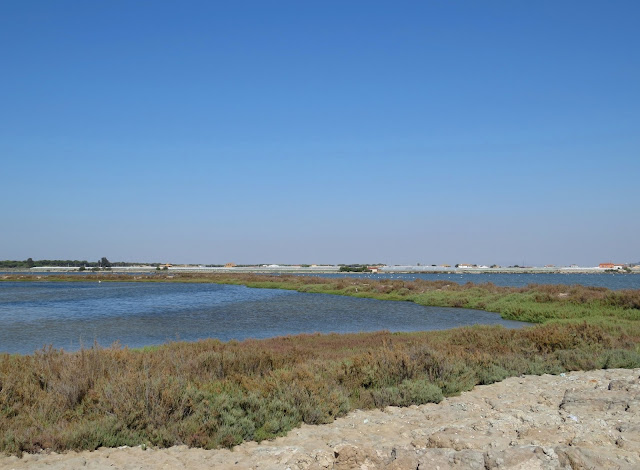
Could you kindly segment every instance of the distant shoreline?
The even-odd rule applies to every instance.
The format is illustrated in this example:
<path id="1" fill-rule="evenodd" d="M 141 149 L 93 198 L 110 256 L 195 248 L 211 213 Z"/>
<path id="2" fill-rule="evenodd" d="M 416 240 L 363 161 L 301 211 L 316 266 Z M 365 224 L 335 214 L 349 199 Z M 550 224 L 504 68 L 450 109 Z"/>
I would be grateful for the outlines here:
<path id="1" fill-rule="evenodd" d="M 596 267 L 563 267 L 473 268 L 467 268 L 420 266 L 386 266 L 379 268 L 379 274 L 640 274 L 640 269 L 635 268 L 630 271 L 614 270 Z M 364 274 L 361 272 L 348 272 L 340 271 L 340 266 L 329 266 L 305 267 L 291 266 L 263 267 L 259 266 L 243 267 L 201 267 L 179 266 L 171 267 L 159 271 L 153 266 L 130 266 L 126 267 L 113 267 L 105 272 L 101 270 L 96 272 L 131 273 L 153 273 L 157 272 L 190 273 L 215 273 L 272 274 L 342 274 L 346 276 L 354 274 Z M 79 271 L 78 267 L 35 267 L 30 269 L 18 268 L 7 268 L 0 270 L 0 272 L 32 274 L 39 273 L 73 273 L 77 272 L 92 273 L 92 270 Z M 374 273 L 364 272 L 369 275 Z"/>

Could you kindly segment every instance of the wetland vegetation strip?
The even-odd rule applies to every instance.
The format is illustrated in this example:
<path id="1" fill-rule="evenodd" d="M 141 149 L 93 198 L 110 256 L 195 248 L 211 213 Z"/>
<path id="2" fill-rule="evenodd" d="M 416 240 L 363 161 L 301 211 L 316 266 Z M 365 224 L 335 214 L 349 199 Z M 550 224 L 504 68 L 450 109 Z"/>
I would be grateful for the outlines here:
<path id="1" fill-rule="evenodd" d="M 17 454 L 41 450 L 94 449 L 101 446 L 146 445 L 169 446 L 179 444 L 208 448 L 233 446 L 245 440 L 260 440 L 282 434 L 302 423 L 326 423 L 354 409 L 427 403 L 512 376 L 607 368 L 640 368 L 640 290 L 612 291 L 601 288 L 574 286 L 531 286 L 518 288 L 422 281 L 404 281 L 252 276 L 202 277 L 177 276 L 173 278 L 153 277 L 156 282 L 212 282 L 417 302 L 421 304 L 481 308 L 498 312 L 505 317 L 542 323 L 529 328 L 507 329 L 497 326 L 473 326 L 440 331 L 404 333 L 379 332 L 337 335 L 299 335 L 261 340 L 177 342 L 136 350 L 115 346 L 108 348 L 94 347 L 70 353 L 48 347 L 30 355 L 0 354 L 0 451 Z M 84 281 L 94 282 L 118 277 L 85 277 Z"/>

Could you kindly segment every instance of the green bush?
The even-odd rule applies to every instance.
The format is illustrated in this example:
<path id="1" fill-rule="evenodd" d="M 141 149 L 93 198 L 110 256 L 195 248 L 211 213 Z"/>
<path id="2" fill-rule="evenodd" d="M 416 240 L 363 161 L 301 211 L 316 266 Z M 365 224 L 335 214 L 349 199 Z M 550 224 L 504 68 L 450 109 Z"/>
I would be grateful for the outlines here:
<path id="1" fill-rule="evenodd" d="M 406 380 L 396 387 L 387 387 L 371 391 L 371 393 L 375 406 L 380 408 L 387 406 L 400 406 L 419 405 L 427 403 L 439 403 L 443 398 L 442 390 L 437 386 L 426 380 Z"/>

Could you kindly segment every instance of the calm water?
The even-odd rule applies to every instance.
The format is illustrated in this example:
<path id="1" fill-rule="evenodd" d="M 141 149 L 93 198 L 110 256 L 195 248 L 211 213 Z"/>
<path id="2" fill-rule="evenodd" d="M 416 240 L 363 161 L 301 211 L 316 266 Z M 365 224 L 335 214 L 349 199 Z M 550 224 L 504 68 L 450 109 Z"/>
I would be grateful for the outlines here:
<path id="1" fill-rule="evenodd" d="M 0 282 L 0 352 L 30 353 L 46 344 L 72 351 L 93 344 L 94 340 L 105 346 L 117 341 L 130 347 L 158 344 L 173 340 L 196 340 L 206 338 L 230 339 L 263 338 L 291 334 L 321 332 L 399 331 L 413 331 L 443 329 L 472 324 L 501 324 L 507 327 L 522 327 L 524 323 L 502 320 L 497 314 L 473 310 L 419 306 L 413 303 L 385 301 L 267 289 L 253 289 L 242 286 L 205 284 L 155 283 L 92 283 Z"/>
<path id="2" fill-rule="evenodd" d="M 379 279 L 385 278 L 407 280 L 419 279 L 432 281 L 439 280 L 445 280 L 462 284 L 469 282 L 480 284 L 490 282 L 500 286 L 522 287 L 531 284 L 549 284 L 578 285 L 600 287 L 604 287 L 615 290 L 626 289 L 640 289 L 640 274 L 604 273 L 504 273 L 466 273 L 460 274 L 438 273 L 413 273 L 409 274 L 397 273 L 381 273 L 377 274 L 365 273 L 303 273 L 295 275 L 307 276 L 336 277 L 357 277 Z M 69 272 L 63 274 L 68 275 L 84 276 L 92 273 Z M 44 272 L 37 275 L 41 276 L 56 275 L 61 274 L 56 272 Z M 8 272 L 0 272 L 0 275 L 7 274 L 16 274 Z M 141 273 L 128 273 L 133 276 L 141 275 Z M 142 274 L 153 276 L 155 272 Z"/>
<path id="3" fill-rule="evenodd" d="M 411 274 L 389 273 L 367 274 L 354 273 L 350 274 L 341 273 L 337 274 L 317 274 L 324 277 L 338 277 L 351 276 L 378 279 L 384 278 L 408 280 L 422 279 L 432 281 L 445 280 L 463 284 L 468 282 L 477 283 L 485 283 L 490 282 L 500 286 L 522 287 L 531 284 L 556 284 L 604 287 L 615 290 L 624 289 L 640 289 L 640 274 L 605 274 L 601 273 L 591 274 L 573 273 L 569 274 L 551 273 L 507 273 L 450 274 L 440 273 L 421 273 Z"/>

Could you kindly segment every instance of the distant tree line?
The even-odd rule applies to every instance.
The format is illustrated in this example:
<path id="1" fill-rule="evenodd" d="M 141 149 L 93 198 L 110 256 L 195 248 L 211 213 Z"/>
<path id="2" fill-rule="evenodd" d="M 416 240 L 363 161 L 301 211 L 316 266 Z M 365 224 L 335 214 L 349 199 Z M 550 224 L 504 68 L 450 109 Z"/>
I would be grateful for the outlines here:
<path id="1" fill-rule="evenodd" d="M 341 265 L 339 269 L 340 272 L 368 272 L 369 270 L 366 265 Z"/>
<path id="2" fill-rule="evenodd" d="M 25 268 L 32 267 L 28 265 L 28 260 L 23 261 L 7 260 L 0 260 L 0 268 Z M 30 261 L 33 262 L 33 260 Z"/>
<path id="3" fill-rule="evenodd" d="M 0 269 L 5 268 L 21 268 L 44 267 L 65 267 L 104 268 L 119 267 L 136 266 L 142 264 L 147 264 L 153 266 L 158 266 L 159 263 L 118 262 L 110 262 L 106 257 L 102 257 L 100 260 L 93 262 L 85 260 L 33 260 L 31 257 L 24 261 L 18 260 L 0 260 Z"/>

